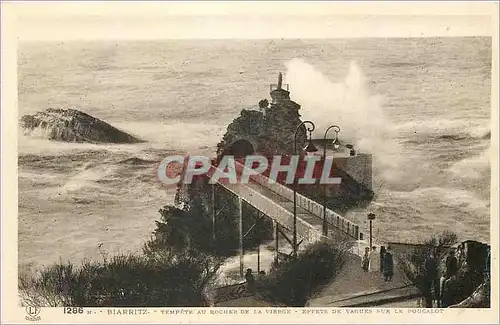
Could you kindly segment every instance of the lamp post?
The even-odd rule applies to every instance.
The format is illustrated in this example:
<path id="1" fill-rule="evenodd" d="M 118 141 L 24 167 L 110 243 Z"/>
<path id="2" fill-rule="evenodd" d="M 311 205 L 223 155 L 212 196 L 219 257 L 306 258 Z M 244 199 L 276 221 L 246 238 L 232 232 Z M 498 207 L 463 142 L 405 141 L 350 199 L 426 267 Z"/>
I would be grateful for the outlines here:
<path id="1" fill-rule="evenodd" d="M 367 218 L 369 221 L 369 235 L 370 235 L 369 240 L 369 244 L 370 250 L 372 247 L 372 222 L 375 218 L 375 214 L 373 213 L 369 213 L 367 217 Z"/>
<path id="2" fill-rule="evenodd" d="M 323 163 L 327 162 L 326 161 L 326 146 L 327 148 L 326 141 L 328 132 L 332 129 L 333 129 L 335 133 L 335 137 L 332 143 L 334 150 L 337 150 L 340 146 L 340 144 L 338 138 L 338 134 L 340 131 L 340 127 L 336 125 L 331 125 L 326 129 L 323 140 L 324 140 L 323 155 Z M 327 190 L 326 183 L 323 189 L 323 234 L 324 236 L 328 236 L 328 225 L 326 215 L 326 205 L 327 197 L 326 188 Z"/>
<path id="3" fill-rule="evenodd" d="M 310 121 L 303 121 L 296 129 L 294 135 L 294 150 L 293 152 L 295 156 L 297 153 L 297 135 L 300 128 L 309 125 L 306 129 L 309 133 L 309 140 L 307 145 L 303 149 L 306 153 L 310 153 L 318 151 L 312 142 L 312 137 L 311 137 L 313 130 L 314 132 L 315 127 L 314 123 Z M 293 199 L 293 254 L 294 258 L 297 257 L 297 207 L 296 199 L 297 189 L 297 179 L 294 175 L 293 192 L 294 192 Z"/>

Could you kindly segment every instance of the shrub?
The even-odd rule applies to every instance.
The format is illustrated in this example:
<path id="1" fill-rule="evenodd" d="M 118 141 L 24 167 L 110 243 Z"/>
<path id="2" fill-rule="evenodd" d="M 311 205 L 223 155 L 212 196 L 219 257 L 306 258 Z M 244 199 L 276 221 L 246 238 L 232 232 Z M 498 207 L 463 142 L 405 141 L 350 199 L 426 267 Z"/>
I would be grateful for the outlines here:
<path id="1" fill-rule="evenodd" d="M 294 259 L 288 259 L 273 266 L 268 276 L 256 283 L 256 292 L 263 299 L 275 304 L 296 307 L 304 306 L 308 299 L 313 295 L 319 291 L 320 287 L 334 279 L 339 273 L 343 267 L 347 259 L 348 249 L 342 244 L 335 244 L 324 242 L 319 242 L 309 246 Z"/>
<path id="2" fill-rule="evenodd" d="M 212 232 L 212 218 L 207 211 L 200 193 L 191 195 L 190 205 L 183 210 L 173 206 L 166 206 L 159 210 L 162 219 L 156 222 L 156 227 L 153 238 L 145 244 L 144 250 L 166 249 L 178 252 L 188 249 L 197 250 L 209 254 L 213 254 L 221 256 L 229 256 L 234 254 L 239 246 L 239 230 L 238 209 L 233 198 L 225 197 L 221 194 L 221 211 L 217 214 L 215 233 L 215 241 Z M 246 233 L 258 219 L 258 226 L 253 228 L 244 241 L 245 249 L 253 248 L 264 240 L 272 238 L 273 223 L 269 218 L 263 218 L 257 219 L 257 211 L 248 206 L 244 206 L 243 228 Z"/>
<path id="3" fill-rule="evenodd" d="M 65 294 L 66 288 L 61 285 L 63 283 L 62 279 L 66 279 L 66 276 L 73 277 L 72 271 L 74 266 L 60 263 L 53 266 L 45 271 L 20 270 L 18 282 L 19 292 L 22 305 L 37 306 L 44 306 L 55 307 L 68 305 L 69 296 Z"/>
<path id="4" fill-rule="evenodd" d="M 112 257 L 109 261 L 86 261 L 78 268 L 70 263 L 58 263 L 42 271 L 37 275 L 28 280 L 26 278 L 20 279 L 20 290 L 22 298 L 25 302 L 35 303 L 42 306 L 84 306 L 91 307 L 142 306 L 146 307 L 163 306 L 205 306 L 204 290 L 215 277 L 222 261 L 216 258 L 190 251 L 181 254 L 163 253 L 157 250 L 147 255 L 120 255 Z"/>
<path id="5" fill-rule="evenodd" d="M 417 248 L 410 252 L 399 256 L 398 259 L 399 268 L 404 276 L 425 296 L 429 294 L 425 281 L 426 273 L 425 262 L 432 252 L 435 259 L 438 263 L 438 274 L 440 271 L 440 261 L 444 258 L 449 248 L 457 242 L 457 236 L 454 232 L 445 231 L 438 235 L 435 235 L 424 241 L 419 248 Z"/>

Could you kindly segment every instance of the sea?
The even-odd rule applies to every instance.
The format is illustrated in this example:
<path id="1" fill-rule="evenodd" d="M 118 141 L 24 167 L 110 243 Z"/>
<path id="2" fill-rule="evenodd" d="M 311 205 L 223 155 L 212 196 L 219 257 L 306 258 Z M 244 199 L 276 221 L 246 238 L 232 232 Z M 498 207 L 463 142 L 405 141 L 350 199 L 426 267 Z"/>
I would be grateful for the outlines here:
<path id="1" fill-rule="evenodd" d="M 292 99 L 301 105 L 300 115 L 316 124 L 315 136 L 319 138 L 329 124 L 340 125 L 340 139 L 353 143 L 358 152 L 372 153 L 374 200 L 365 210 L 347 213 L 347 217 L 365 227 L 367 212 L 375 213 L 374 236 L 388 242 L 416 242 L 445 230 L 456 232 L 460 240 L 470 239 L 490 242 L 490 223 L 491 37 L 466 37 L 462 38 L 432 38 L 201 40 L 29 42 L 20 43 L 18 50 L 18 117 L 51 108 L 69 108 L 83 111 L 147 142 L 123 145 L 68 143 L 48 140 L 43 132 L 19 130 L 18 143 L 18 221 L 19 265 L 44 266 L 61 261 L 78 261 L 120 253 L 137 252 L 151 236 L 161 207 L 173 203 L 175 188 L 164 187 L 156 178 L 156 165 L 164 157 L 173 153 L 213 155 L 230 122 L 244 109 L 255 109 L 260 99 L 269 98 L 270 84 L 276 84 L 279 71 L 283 73 Z"/>

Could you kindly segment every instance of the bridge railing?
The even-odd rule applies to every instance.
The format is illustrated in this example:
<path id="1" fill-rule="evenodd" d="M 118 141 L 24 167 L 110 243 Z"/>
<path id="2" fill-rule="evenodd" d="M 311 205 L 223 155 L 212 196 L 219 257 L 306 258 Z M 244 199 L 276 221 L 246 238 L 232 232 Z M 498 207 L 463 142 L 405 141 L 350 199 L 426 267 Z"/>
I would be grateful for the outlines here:
<path id="1" fill-rule="evenodd" d="M 261 193 L 243 184 L 239 184 L 221 183 L 222 186 L 239 196 L 245 201 L 261 210 L 265 214 L 276 220 L 281 225 L 289 230 L 293 230 L 293 213 L 283 207 Z M 321 233 L 313 226 L 307 222 L 297 217 L 297 235 L 307 242 L 314 242 L 320 239 Z"/>
<path id="2" fill-rule="evenodd" d="M 343 233 L 355 239 L 359 239 L 359 226 L 335 212 L 327 208 L 326 211 L 326 218 L 328 223 Z M 294 194 L 293 190 L 279 183 L 271 181 L 269 178 L 261 174 L 251 175 L 250 179 L 278 194 L 292 201 Z M 308 198 L 300 193 L 296 193 L 297 205 L 302 208 L 323 219 L 323 205 L 315 201 Z M 241 173 L 246 167 L 238 161 L 235 161 L 236 169 Z"/>

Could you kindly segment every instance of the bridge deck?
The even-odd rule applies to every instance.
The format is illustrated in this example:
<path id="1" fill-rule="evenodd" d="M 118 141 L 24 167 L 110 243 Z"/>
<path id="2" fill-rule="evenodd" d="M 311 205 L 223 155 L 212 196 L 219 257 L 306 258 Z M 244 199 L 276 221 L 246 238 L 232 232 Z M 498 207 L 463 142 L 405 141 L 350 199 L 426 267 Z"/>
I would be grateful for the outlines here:
<path id="1" fill-rule="evenodd" d="M 260 184 L 251 180 L 246 184 L 226 184 L 220 183 L 218 184 L 235 194 L 248 203 L 275 221 L 281 226 L 289 230 L 293 230 L 293 202 Z M 319 240 L 322 234 L 322 220 L 317 216 L 298 206 L 297 207 L 297 235 L 301 238 L 308 242 L 314 242 Z"/>
<path id="2" fill-rule="evenodd" d="M 293 230 L 293 226 L 294 217 L 293 212 L 294 206 L 293 202 L 294 196 L 293 190 L 281 184 L 272 182 L 266 176 L 260 175 L 251 175 L 248 183 L 242 183 L 232 184 L 228 182 L 218 182 L 219 185 L 225 188 L 275 221 L 281 226 L 289 230 Z M 297 231 L 297 235 L 307 242 L 314 242 L 320 240 L 323 236 L 322 232 L 324 213 L 324 207 L 320 204 L 296 192 Z M 351 240 L 357 240 L 359 233 L 359 227 L 353 223 L 332 211 L 326 208 L 326 216 L 329 232 L 329 237 L 336 235 L 340 235 Z M 235 165 L 240 174 L 245 171 L 246 167 L 235 161 Z"/>
<path id="3" fill-rule="evenodd" d="M 254 190 L 259 193 L 269 198 L 273 201 L 280 205 L 289 212 L 293 214 L 293 201 L 286 198 L 276 193 L 262 185 L 254 181 L 250 181 L 247 185 Z M 313 214 L 301 207 L 297 205 L 296 210 L 298 218 L 307 222 L 313 227 L 319 231 L 323 230 L 322 229 L 322 220 L 320 217 Z"/>

